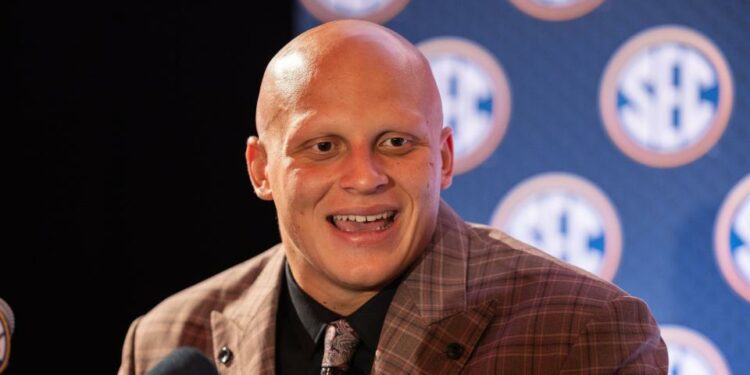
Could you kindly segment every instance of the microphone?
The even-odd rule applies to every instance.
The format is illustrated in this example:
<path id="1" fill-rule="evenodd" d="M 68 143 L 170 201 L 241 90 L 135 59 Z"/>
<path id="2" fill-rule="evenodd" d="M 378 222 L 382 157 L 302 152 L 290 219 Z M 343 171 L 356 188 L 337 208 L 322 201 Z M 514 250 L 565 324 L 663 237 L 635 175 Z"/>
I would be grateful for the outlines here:
<path id="1" fill-rule="evenodd" d="M 147 372 L 146 375 L 219 375 L 218 371 L 210 359 L 208 359 L 205 355 L 195 348 L 194 347 L 179 347 L 163 359 L 154 367 Z"/>
<path id="2" fill-rule="evenodd" d="M 13 313 L 9 305 L 0 297 L 0 373 L 2 373 L 7 367 L 10 354 L 11 344 L 11 336 L 15 327 L 15 322 Z"/>

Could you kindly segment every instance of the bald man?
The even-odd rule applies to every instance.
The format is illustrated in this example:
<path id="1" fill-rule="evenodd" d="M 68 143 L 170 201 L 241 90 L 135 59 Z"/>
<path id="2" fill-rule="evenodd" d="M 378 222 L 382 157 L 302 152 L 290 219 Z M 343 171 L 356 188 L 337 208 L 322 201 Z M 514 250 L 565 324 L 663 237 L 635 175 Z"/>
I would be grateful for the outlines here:
<path id="1" fill-rule="evenodd" d="M 255 257 L 169 298 L 131 324 L 124 346 L 120 374 L 142 374 L 179 346 L 193 346 L 211 358 L 222 374 L 318 374 L 322 373 L 433 374 L 473 373 L 544 374 L 666 374 L 668 356 L 657 325 L 645 304 L 611 284 L 492 229 L 462 221 L 440 198 L 440 192 L 452 183 L 453 144 L 450 129 L 443 126 L 440 98 L 427 60 L 411 43 L 383 26 L 352 20 L 331 22 L 305 32 L 286 45 L 269 63 L 262 81 L 256 115 L 257 136 L 248 140 L 246 154 L 249 175 L 257 197 L 275 203 L 282 243 Z"/>

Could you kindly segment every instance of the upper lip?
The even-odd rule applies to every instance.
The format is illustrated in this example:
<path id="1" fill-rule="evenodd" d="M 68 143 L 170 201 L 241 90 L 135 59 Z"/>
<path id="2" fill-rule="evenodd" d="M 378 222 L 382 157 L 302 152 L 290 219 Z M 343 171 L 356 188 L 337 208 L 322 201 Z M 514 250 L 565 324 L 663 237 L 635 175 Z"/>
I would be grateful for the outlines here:
<path id="1" fill-rule="evenodd" d="M 361 216 L 376 215 L 385 212 L 391 211 L 398 212 L 398 207 L 394 205 L 384 204 L 377 205 L 362 207 L 354 207 L 337 209 L 333 211 L 328 213 L 327 217 L 331 217 L 335 215 L 357 215 Z"/>

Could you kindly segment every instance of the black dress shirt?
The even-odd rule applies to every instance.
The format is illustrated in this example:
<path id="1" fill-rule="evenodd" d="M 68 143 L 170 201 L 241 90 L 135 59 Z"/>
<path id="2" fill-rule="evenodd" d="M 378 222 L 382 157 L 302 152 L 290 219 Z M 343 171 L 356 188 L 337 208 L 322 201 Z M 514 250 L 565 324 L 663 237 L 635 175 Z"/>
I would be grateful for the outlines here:
<path id="1" fill-rule="evenodd" d="M 281 375 L 320 374 L 323 351 L 324 332 L 327 324 L 342 317 L 323 306 L 308 295 L 297 285 L 288 265 L 286 265 L 285 285 L 281 290 L 277 315 L 276 344 L 276 373 Z M 356 332 L 361 340 L 350 364 L 349 374 L 368 374 L 372 366 L 383 322 L 389 306 L 400 280 L 395 280 L 345 319 Z"/>

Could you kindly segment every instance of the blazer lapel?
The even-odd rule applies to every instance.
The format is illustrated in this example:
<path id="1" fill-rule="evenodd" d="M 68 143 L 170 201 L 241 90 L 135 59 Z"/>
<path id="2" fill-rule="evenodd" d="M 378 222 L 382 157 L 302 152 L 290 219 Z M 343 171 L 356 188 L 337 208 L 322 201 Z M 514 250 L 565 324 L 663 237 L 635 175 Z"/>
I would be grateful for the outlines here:
<path id="1" fill-rule="evenodd" d="M 468 308 L 466 290 L 467 275 L 466 271 L 469 260 L 470 236 L 466 224 L 445 204 L 441 202 L 438 224 L 430 246 L 411 270 L 397 291 L 386 316 L 371 373 L 434 373 L 447 374 L 460 372 L 494 315 L 495 305 L 489 304 Z"/>
<path id="2" fill-rule="evenodd" d="M 211 315 L 212 332 L 215 358 L 226 347 L 231 354 L 231 359 L 225 364 L 216 358 L 215 362 L 220 373 L 226 375 L 233 374 L 275 374 L 275 350 L 276 318 L 283 266 L 285 257 L 282 247 L 278 244 L 275 251 L 252 284 L 240 298 L 223 312 L 213 311 Z"/>

